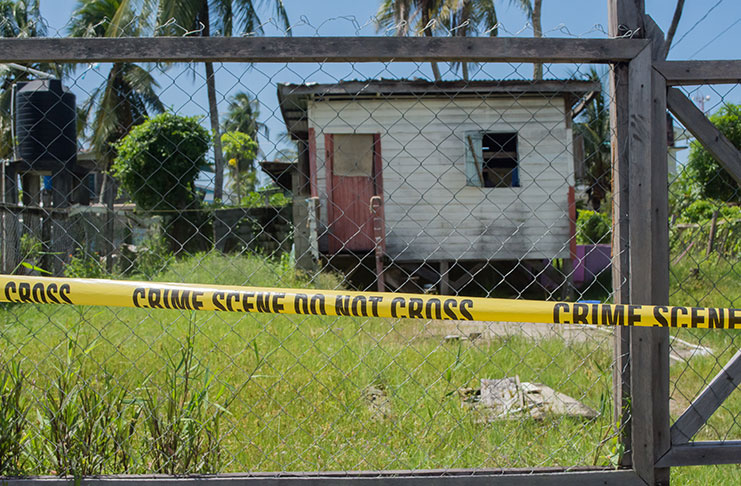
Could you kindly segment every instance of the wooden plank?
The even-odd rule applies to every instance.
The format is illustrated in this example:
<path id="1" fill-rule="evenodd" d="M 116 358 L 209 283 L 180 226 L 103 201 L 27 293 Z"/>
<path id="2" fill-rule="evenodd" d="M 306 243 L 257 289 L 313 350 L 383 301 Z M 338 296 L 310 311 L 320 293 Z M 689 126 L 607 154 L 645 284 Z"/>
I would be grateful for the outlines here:
<path id="1" fill-rule="evenodd" d="M 628 63 L 616 63 L 611 66 L 610 87 L 611 163 L 612 168 L 613 218 L 612 245 L 612 270 L 613 298 L 615 303 L 629 304 L 629 284 L 628 203 L 629 199 L 628 184 L 629 169 L 628 158 L 629 139 L 628 134 Z M 627 466 L 631 464 L 630 391 L 630 336 L 633 329 L 619 326 L 615 331 L 613 381 L 614 419 L 621 433 L 618 439 L 626 451 L 622 459 L 622 465 Z M 627 0 L 608 0 L 608 30 L 610 37 L 616 38 L 642 29 L 643 7 Z"/>
<path id="2" fill-rule="evenodd" d="M 658 70 L 666 80 L 667 84 L 671 86 L 686 85 L 715 84 L 737 84 L 741 79 L 741 60 L 705 60 L 703 61 L 658 61 L 654 63 L 654 69 Z"/>
<path id="3" fill-rule="evenodd" d="M 650 201 L 651 265 L 648 277 L 650 284 L 650 303 L 654 305 L 668 305 L 670 288 L 669 255 L 669 224 L 668 163 L 666 85 L 662 77 L 651 68 L 651 116 Z M 640 362 L 634 359 L 634 364 L 641 366 L 649 365 L 651 370 L 652 414 L 654 447 L 651 459 L 654 463 L 668 451 L 671 445 L 670 436 L 670 350 L 668 329 L 643 329 L 644 333 L 640 332 L 634 335 L 640 338 L 642 334 L 650 334 L 652 350 Z M 669 484 L 670 469 L 654 467 L 653 474 L 656 483 Z M 663 33 L 658 30 L 661 48 L 651 50 L 654 59 L 663 52 Z M 638 275 L 632 278 L 643 279 L 646 275 Z"/>
<path id="4" fill-rule="evenodd" d="M 382 471 L 363 474 L 348 472 L 326 473 L 294 473 L 237 475 L 233 474 L 223 474 L 216 476 L 198 476 L 176 477 L 162 475 L 73 478 L 46 477 L 23 479 L 4 478 L 3 486 L 148 486 L 202 486 L 207 483 L 222 486 L 366 486 L 498 486 L 511 485 L 534 486 L 584 486 L 591 485 L 614 486 L 646 486 L 631 470 L 574 470 L 564 471 L 559 468 L 541 468 L 537 471 L 519 470 L 511 470 L 492 473 L 470 470 L 465 474 L 447 470 L 429 474 L 425 471 Z"/>
<path id="5" fill-rule="evenodd" d="M 686 443 L 693 437 L 727 398 L 741 383 L 741 350 L 739 350 L 676 421 L 671 428 L 671 441 L 674 445 Z"/>
<path id="6" fill-rule="evenodd" d="M 738 184 L 741 184 L 741 153 L 707 118 L 703 112 L 699 109 L 677 88 L 670 88 L 667 92 L 667 103 L 670 110 L 680 121 L 713 156 L 722 168 L 730 174 Z"/>
<path id="7" fill-rule="evenodd" d="M 449 295 L 450 289 L 450 284 L 449 263 L 446 259 L 439 262 L 439 276 L 440 274 L 439 283 L 439 289 L 440 295 Z"/>
<path id="8" fill-rule="evenodd" d="M 696 442 L 691 444 L 681 445 L 675 445 L 661 458 L 657 464 L 658 467 L 704 465 L 737 464 L 741 455 L 741 441 L 728 441 L 722 442 L 711 441 L 707 442 Z"/>
<path id="9" fill-rule="evenodd" d="M 161 37 L 157 38 L 56 38 L 0 39 L 0 63 L 57 62 L 69 63 L 108 62 L 379 62 L 419 62 L 442 61 L 471 62 L 602 62 L 631 60 L 647 43 L 639 39 L 546 39 L 491 37 L 178 37 Z"/>
<path id="10" fill-rule="evenodd" d="M 308 140 L 309 162 L 310 196 L 314 198 L 318 196 L 317 167 L 317 157 L 316 136 L 314 128 L 312 127 L 308 129 Z"/>

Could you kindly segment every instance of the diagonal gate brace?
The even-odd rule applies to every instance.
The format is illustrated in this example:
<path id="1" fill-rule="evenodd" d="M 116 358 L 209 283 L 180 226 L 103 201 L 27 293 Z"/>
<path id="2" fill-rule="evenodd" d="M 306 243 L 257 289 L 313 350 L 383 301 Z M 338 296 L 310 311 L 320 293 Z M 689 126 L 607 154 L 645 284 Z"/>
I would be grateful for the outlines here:
<path id="1" fill-rule="evenodd" d="M 741 350 L 739 350 L 728 363 L 676 421 L 670 429 L 672 445 L 685 444 L 690 440 L 708 420 L 712 415 L 728 397 L 741 383 Z"/>

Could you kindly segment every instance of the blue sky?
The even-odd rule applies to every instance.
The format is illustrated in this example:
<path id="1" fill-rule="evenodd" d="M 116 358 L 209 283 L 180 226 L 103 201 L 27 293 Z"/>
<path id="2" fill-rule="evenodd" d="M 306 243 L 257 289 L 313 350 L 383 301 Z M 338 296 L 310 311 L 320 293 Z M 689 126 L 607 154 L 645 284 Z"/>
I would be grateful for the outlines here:
<path id="1" fill-rule="evenodd" d="M 226 112 L 229 96 L 239 91 L 247 91 L 260 100 L 262 121 L 270 128 L 270 140 L 261 140 L 261 145 L 269 158 L 278 136 L 285 129 L 277 107 L 276 84 L 280 82 L 332 82 L 342 79 L 361 79 L 377 77 L 431 77 L 428 64 L 404 64 L 384 65 L 376 63 L 351 65 L 346 63 L 333 65 L 306 64 L 302 65 L 261 64 L 250 67 L 240 64 L 217 65 L 217 85 L 221 113 Z M 688 0 L 668 59 L 732 59 L 738 57 L 738 46 L 741 41 L 741 0 Z M 373 20 L 380 0 L 283 0 L 296 36 L 378 35 Z M 607 0 L 543 0 L 543 29 L 546 37 L 607 37 Z M 202 64 L 186 68 L 154 69 L 160 88 L 160 96 L 168 107 L 181 114 L 204 115 L 207 106 Z M 501 36 L 532 36 L 532 31 L 524 14 L 512 2 L 506 0 L 497 2 Z M 41 0 L 42 13 L 48 21 L 50 36 L 65 36 L 68 22 L 77 2 L 69 0 Z M 109 67 L 105 65 L 83 66 L 65 82 L 78 96 L 78 102 L 82 102 L 94 88 L 105 80 Z M 713 112 L 724 100 L 741 103 L 741 89 L 737 86 L 705 87 L 691 91 L 691 96 L 707 98 L 705 110 Z M 475 75 L 480 78 L 515 78 L 526 79 L 532 75 L 532 65 L 497 64 L 485 66 Z M 666 32 L 670 23 L 676 0 L 646 0 L 647 11 Z M 544 77 L 568 77 L 578 70 L 583 74 L 588 67 L 550 65 Z M 280 30 L 270 22 L 270 12 L 262 11 L 261 17 L 265 23 L 266 35 L 281 35 Z M 447 78 L 455 77 L 456 73 L 448 72 Z"/>

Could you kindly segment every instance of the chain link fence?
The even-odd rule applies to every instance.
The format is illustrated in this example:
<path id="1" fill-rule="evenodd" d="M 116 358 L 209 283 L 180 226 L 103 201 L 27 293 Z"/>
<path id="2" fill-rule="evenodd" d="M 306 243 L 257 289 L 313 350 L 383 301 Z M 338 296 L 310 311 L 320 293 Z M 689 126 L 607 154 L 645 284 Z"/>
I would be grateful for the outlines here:
<path id="1" fill-rule="evenodd" d="M 741 270 L 740 256 L 741 192 L 738 185 L 710 154 L 679 121 L 674 120 L 670 148 L 670 190 L 671 304 L 738 308 L 741 304 L 738 281 Z M 709 333 L 684 328 L 672 336 L 671 410 L 673 418 L 680 415 L 737 353 L 740 343 L 735 333 Z M 741 111 L 739 104 L 740 84 L 688 86 L 682 88 L 684 93 L 735 146 L 739 147 L 738 122 Z M 683 441 L 729 441 L 741 437 L 741 416 L 739 412 L 739 391 L 735 390 L 697 433 L 683 433 Z"/>
<path id="2" fill-rule="evenodd" d="M 33 66 L 62 76 L 58 80 L 25 70 L 5 73 L 2 110 L 3 144 L 2 273 L 279 287 L 397 291 L 455 295 L 610 302 L 612 297 L 610 121 L 607 67 L 543 64 L 542 79 L 534 79 L 532 63 L 265 63 L 89 64 L 82 60 L 74 66 Z M 485 470 L 511 468 L 615 466 L 624 454 L 613 408 L 613 331 L 604 327 L 462 321 L 454 308 L 403 309 L 410 319 L 189 312 L 181 310 L 3 304 L 0 337 L 0 475 L 178 474 L 277 471 Z M 683 133 L 677 125 L 672 134 L 679 160 L 672 174 L 672 304 L 738 307 L 738 189 L 700 201 L 694 192 L 701 177 L 682 159 Z M 736 350 L 733 334 L 679 330 L 672 341 L 672 411 L 681 411 Z M 733 401 L 701 432 L 702 438 L 736 438 L 739 418 Z"/>

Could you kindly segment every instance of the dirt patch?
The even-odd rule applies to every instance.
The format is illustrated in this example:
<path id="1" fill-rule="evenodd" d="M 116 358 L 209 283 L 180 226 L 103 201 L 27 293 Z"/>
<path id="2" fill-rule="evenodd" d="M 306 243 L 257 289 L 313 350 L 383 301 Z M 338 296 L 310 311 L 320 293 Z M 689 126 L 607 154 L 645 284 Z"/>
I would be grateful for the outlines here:
<path id="1" fill-rule="evenodd" d="M 425 339 L 438 339 L 443 342 L 471 341 L 472 342 L 497 340 L 515 336 L 538 341 L 553 339 L 562 341 L 566 344 L 583 343 L 593 344 L 597 346 L 612 346 L 614 333 L 614 328 L 601 326 L 536 323 L 504 322 L 482 322 L 431 320 L 426 322 L 418 321 L 417 325 L 406 325 L 396 330 L 402 337 L 411 340 L 420 338 Z M 696 357 L 713 355 L 714 351 L 711 348 L 670 336 L 670 357 L 672 364 L 687 361 Z"/>

